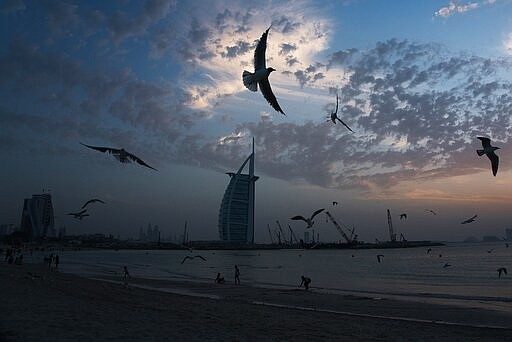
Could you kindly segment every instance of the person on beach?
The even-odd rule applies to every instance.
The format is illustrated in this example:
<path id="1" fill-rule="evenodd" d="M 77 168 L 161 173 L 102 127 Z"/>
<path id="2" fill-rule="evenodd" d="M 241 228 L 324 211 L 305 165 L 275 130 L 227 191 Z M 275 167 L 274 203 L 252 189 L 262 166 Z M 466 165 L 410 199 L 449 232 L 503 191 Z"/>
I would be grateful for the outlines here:
<path id="1" fill-rule="evenodd" d="M 218 273 L 216 278 L 215 281 L 216 283 L 220 284 L 224 284 L 225 282 L 224 278 L 220 276 L 222 275 L 219 273 Z"/>
<path id="2" fill-rule="evenodd" d="M 123 266 L 124 270 L 124 278 L 126 281 L 127 277 L 129 279 L 131 279 L 131 276 L 128 271 L 127 266 Z"/>
<path id="3" fill-rule="evenodd" d="M 59 256 L 57 253 L 55 256 L 54 263 L 54 267 L 56 271 L 58 269 L 59 261 Z"/>
<path id="4" fill-rule="evenodd" d="M 311 283 L 311 279 L 302 275 L 301 277 L 301 281 L 302 280 L 300 285 L 298 286 L 301 287 L 304 285 L 305 289 L 308 290 L 309 288 L 309 284 Z"/>
<path id="5" fill-rule="evenodd" d="M 53 253 L 51 253 L 48 259 L 48 269 L 50 270 L 52 269 L 52 265 L 54 261 L 54 257 Z"/>
<path id="6" fill-rule="evenodd" d="M 240 271 L 237 265 L 235 265 L 235 284 L 240 284 L 240 280 L 239 275 L 240 277 Z"/>

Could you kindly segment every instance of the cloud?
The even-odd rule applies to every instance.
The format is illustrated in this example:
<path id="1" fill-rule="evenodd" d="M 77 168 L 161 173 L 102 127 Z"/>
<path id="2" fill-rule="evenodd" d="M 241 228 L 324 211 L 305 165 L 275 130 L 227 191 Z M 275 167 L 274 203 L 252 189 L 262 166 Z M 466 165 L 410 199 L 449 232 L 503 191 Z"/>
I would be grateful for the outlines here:
<path id="1" fill-rule="evenodd" d="M 4 0 L 0 5 L 0 13 L 9 14 L 25 11 L 26 7 L 26 6 L 23 0 Z"/>
<path id="2" fill-rule="evenodd" d="M 455 14 L 462 14 L 466 13 L 470 11 L 486 5 L 490 5 L 494 4 L 497 0 L 486 0 L 478 2 L 469 2 L 460 6 L 456 1 L 451 1 L 447 6 L 443 7 L 436 11 L 433 15 L 446 18 Z"/>

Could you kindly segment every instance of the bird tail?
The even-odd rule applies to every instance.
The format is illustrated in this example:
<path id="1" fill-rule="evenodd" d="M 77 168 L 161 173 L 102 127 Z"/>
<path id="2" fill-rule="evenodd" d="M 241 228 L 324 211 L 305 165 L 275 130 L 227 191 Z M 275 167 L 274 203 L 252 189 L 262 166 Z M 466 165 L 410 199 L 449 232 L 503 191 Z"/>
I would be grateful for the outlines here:
<path id="1" fill-rule="evenodd" d="M 483 156 L 481 155 L 485 154 L 484 150 L 477 150 L 477 152 L 478 156 Z"/>
<path id="2" fill-rule="evenodd" d="M 256 92 L 258 89 L 258 84 L 254 79 L 254 73 L 251 73 L 245 70 L 244 69 L 242 76 L 243 83 L 246 88 L 254 92 Z"/>

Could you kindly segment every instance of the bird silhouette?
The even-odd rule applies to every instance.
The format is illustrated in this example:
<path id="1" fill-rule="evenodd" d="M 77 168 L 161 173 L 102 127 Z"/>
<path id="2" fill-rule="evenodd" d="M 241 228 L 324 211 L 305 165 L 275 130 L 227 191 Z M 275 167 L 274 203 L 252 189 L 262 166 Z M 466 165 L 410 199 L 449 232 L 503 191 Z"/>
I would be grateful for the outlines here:
<path id="1" fill-rule="evenodd" d="M 244 70 L 242 76 L 243 83 L 246 88 L 254 92 L 258 91 L 258 84 L 262 94 L 272 108 L 284 115 L 286 115 L 279 105 L 275 96 L 273 93 L 268 79 L 271 72 L 276 71 L 273 67 L 266 68 L 266 59 L 265 55 L 267 44 L 267 38 L 270 26 L 262 35 L 256 47 L 254 54 L 254 73 Z"/>
<path id="2" fill-rule="evenodd" d="M 85 217 L 90 216 L 89 214 L 85 214 L 87 211 L 87 209 L 84 209 L 79 212 L 71 213 L 66 214 L 74 217 L 73 218 L 81 220 Z"/>
<path id="3" fill-rule="evenodd" d="M 147 164 L 141 159 L 134 155 L 128 152 L 123 149 L 119 149 L 107 147 L 100 147 L 84 144 L 80 142 L 84 146 L 104 153 L 107 152 L 113 155 L 116 159 L 122 163 L 135 162 L 143 166 L 147 167 L 156 171 L 159 171 L 152 167 Z"/>
<path id="4" fill-rule="evenodd" d="M 500 279 L 502 274 L 503 272 L 506 276 L 507 273 L 507 269 L 505 267 L 501 267 L 497 269 L 498 275 Z"/>
<path id="5" fill-rule="evenodd" d="M 381 254 L 380 254 L 376 256 L 379 263 L 381 263 L 381 259 L 385 256 Z"/>
<path id="6" fill-rule="evenodd" d="M 443 268 L 451 267 L 451 264 L 447 263 L 446 262 L 443 266 Z"/>
<path id="7" fill-rule="evenodd" d="M 492 172 L 494 176 L 496 176 L 498 169 L 499 161 L 499 157 L 493 152 L 496 150 L 501 148 L 497 147 L 491 146 L 491 141 L 489 138 L 485 137 L 477 137 L 477 139 L 481 140 L 482 145 L 483 149 L 481 150 L 477 150 L 478 157 L 479 156 L 483 156 L 481 155 L 486 154 L 488 158 L 489 158 L 491 162 Z"/>
<path id="8" fill-rule="evenodd" d="M 338 205 L 338 202 L 337 201 L 333 201 L 332 204 L 334 206 Z"/>
<path id="9" fill-rule="evenodd" d="M 335 125 L 337 120 L 341 123 L 350 131 L 354 133 L 354 131 L 345 123 L 339 118 L 337 114 L 338 112 L 338 103 L 339 99 L 338 98 L 338 94 L 336 94 L 336 104 L 335 111 L 330 113 L 330 121 L 332 121 Z"/>
<path id="10" fill-rule="evenodd" d="M 426 209 L 424 210 L 433 214 L 433 215 L 437 215 L 435 211 L 430 209 Z"/>
<path id="11" fill-rule="evenodd" d="M 193 260 L 195 258 L 199 258 L 203 260 L 204 261 L 206 261 L 206 259 L 200 255 L 195 255 L 197 256 L 185 256 L 182 261 L 181 264 L 182 264 L 188 259 Z"/>
<path id="12" fill-rule="evenodd" d="M 487 253 L 492 253 L 494 250 L 494 248 L 493 248 L 489 250 L 487 250 Z"/>
<path id="13" fill-rule="evenodd" d="M 406 213 L 402 213 L 401 215 L 400 213 L 400 220 L 405 219 L 407 219 L 407 214 Z"/>
<path id="14" fill-rule="evenodd" d="M 306 218 L 302 216 L 298 215 L 291 218 L 289 219 L 294 220 L 302 220 L 306 222 L 307 224 L 306 230 L 307 229 L 312 227 L 314 223 L 313 218 L 320 213 L 326 209 L 323 208 L 321 209 L 319 209 L 312 214 L 310 218 Z"/>
<path id="15" fill-rule="evenodd" d="M 92 200 L 88 200 L 81 208 L 82 209 L 84 209 L 88 204 L 98 202 L 104 204 L 105 204 L 105 202 L 99 199 L 90 199 Z"/>
<path id="16" fill-rule="evenodd" d="M 433 250 L 431 248 L 428 248 L 426 253 L 428 254 Z"/>
<path id="17" fill-rule="evenodd" d="M 461 222 L 461 224 L 466 224 L 474 222 L 476 218 L 479 215 L 474 215 L 474 216 Z"/>

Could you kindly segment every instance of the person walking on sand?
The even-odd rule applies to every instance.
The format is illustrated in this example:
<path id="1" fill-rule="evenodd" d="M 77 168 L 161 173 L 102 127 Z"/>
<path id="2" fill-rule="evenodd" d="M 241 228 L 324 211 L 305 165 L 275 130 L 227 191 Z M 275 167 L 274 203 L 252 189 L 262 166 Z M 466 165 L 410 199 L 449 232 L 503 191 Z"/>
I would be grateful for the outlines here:
<path id="1" fill-rule="evenodd" d="M 215 281 L 216 283 L 220 284 L 224 284 L 225 281 L 223 277 L 222 278 L 220 273 L 218 273 L 216 278 Z"/>
<path id="2" fill-rule="evenodd" d="M 58 270 L 59 262 L 59 256 L 57 253 L 55 256 L 54 262 L 54 266 L 55 270 Z"/>
<path id="3" fill-rule="evenodd" d="M 237 265 L 235 265 L 235 283 L 236 285 L 240 285 L 240 280 L 239 275 L 240 277 L 240 271 Z"/>
<path id="4" fill-rule="evenodd" d="M 127 266 L 123 266 L 124 272 L 124 279 L 126 280 L 127 278 L 131 279 L 131 276 L 128 271 Z"/>
<path id="5" fill-rule="evenodd" d="M 302 275 L 301 277 L 301 281 L 302 280 L 300 285 L 298 286 L 301 287 L 304 285 L 305 289 L 308 290 L 309 288 L 309 284 L 311 283 L 311 279 Z"/>

